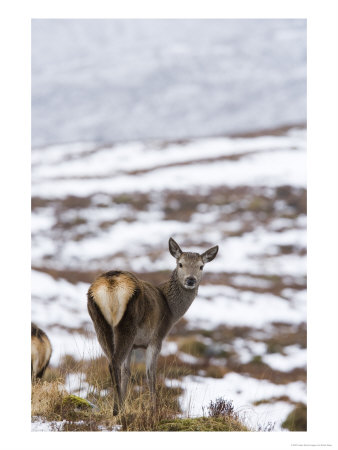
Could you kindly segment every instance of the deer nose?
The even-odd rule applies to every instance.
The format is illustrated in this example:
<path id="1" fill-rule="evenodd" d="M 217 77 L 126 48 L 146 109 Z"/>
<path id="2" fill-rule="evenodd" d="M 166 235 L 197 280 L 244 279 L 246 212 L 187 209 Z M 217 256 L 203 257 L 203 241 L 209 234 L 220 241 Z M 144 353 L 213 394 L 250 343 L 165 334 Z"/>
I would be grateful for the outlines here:
<path id="1" fill-rule="evenodd" d="M 186 280 L 186 284 L 189 286 L 194 286 L 196 283 L 196 278 L 194 277 L 187 277 Z"/>

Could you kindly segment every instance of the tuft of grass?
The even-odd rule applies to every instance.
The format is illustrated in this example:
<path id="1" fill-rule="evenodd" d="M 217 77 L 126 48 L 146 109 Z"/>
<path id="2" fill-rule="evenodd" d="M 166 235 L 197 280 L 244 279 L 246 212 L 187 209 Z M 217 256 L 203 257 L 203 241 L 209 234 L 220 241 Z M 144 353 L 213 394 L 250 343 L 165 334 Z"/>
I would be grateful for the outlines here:
<path id="1" fill-rule="evenodd" d="M 299 403 L 287 417 L 286 420 L 282 423 L 282 427 L 291 431 L 307 431 L 307 408 L 305 404 L 301 403 Z"/>
<path id="2" fill-rule="evenodd" d="M 86 378 L 86 382 L 93 386 L 96 390 L 100 391 L 104 389 L 108 389 L 111 385 L 111 380 L 109 372 L 107 360 L 103 355 L 99 357 L 91 359 L 82 363 L 81 371 L 85 374 Z"/>
<path id="3" fill-rule="evenodd" d="M 172 378 L 170 379 L 180 378 L 183 376 L 192 375 L 196 375 L 199 369 L 198 365 L 190 364 L 182 361 L 175 355 L 169 355 L 164 358 L 161 354 L 158 360 L 158 364 L 157 368 L 159 374 L 166 378 Z"/>
<path id="4" fill-rule="evenodd" d="M 275 422 L 269 422 L 264 425 L 260 425 L 259 423 L 257 430 L 259 432 L 270 432 L 274 431 L 275 426 Z"/>
<path id="5" fill-rule="evenodd" d="M 215 402 L 211 401 L 207 407 L 208 413 L 208 417 L 188 418 L 182 419 L 176 418 L 173 420 L 164 420 L 158 423 L 155 428 L 155 431 L 250 431 L 240 419 L 238 413 L 234 410 L 233 402 L 220 397 L 215 400 Z"/>
<path id="6" fill-rule="evenodd" d="M 224 375 L 228 372 L 226 368 L 219 366 L 209 365 L 205 370 L 205 375 L 206 377 L 217 378 L 219 379 L 224 377 Z"/>
<path id="7" fill-rule="evenodd" d="M 87 400 L 84 399 L 78 396 L 70 394 L 64 397 L 63 396 L 62 403 L 63 409 L 68 409 L 76 411 L 80 410 L 82 411 L 89 410 L 94 408 L 94 405 Z"/>
<path id="8" fill-rule="evenodd" d="M 283 353 L 283 346 L 279 343 L 271 341 L 270 341 L 267 346 L 267 352 L 268 354 L 277 353 Z"/>
<path id="9" fill-rule="evenodd" d="M 262 357 L 261 355 L 256 355 L 252 358 L 251 363 L 254 364 L 263 364 Z"/>
<path id="10" fill-rule="evenodd" d="M 31 397 L 31 410 L 32 416 L 41 416 L 49 420 L 59 420 L 61 415 L 57 414 L 61 407 L 63 398 L 65 396 L 65 392 L 62 387 L 63 383 L 59 380 L 49 382 L 45 381 L 38 381 L 32 384 Z"/>
<path id="11" fill-rule="evenodd" d="M 235 411 L 234 409 L 233 402 L 220 397 L 215 400 L 215 402 L 211 401 L 208 407 L 208 411 L 209 417 L 231 417 L 235 419 L 238 419 L 238 415 Z"/>
<path id="12" fill-rule="evenodd" d="M 167 421 L 163 421 L 157 424 L 154 431 L 250 431 L 247 427 L 237 420 L 231 418 L 211 417 L 201 417 L 197 418 L 177 419 Z"/>
<path id="13" fill-rule="evenodd" d="M 294 403 L 290 398 L 290 397 L 286 395 L 282 395 L 278 397 L 272 397 L 255 401 L 254 403 L 253 401 L 253 405 L 257 406 L 263 404 L 272 404 L 278 402 L 283 402 Z"/>
<path id="14" fill-rule="evenodd" d="M 202 342 L 192 337 L 188 337 L 184 339 L 183 339 L 181 343 L 179 343 L 179 350 L 185 353 L 187 353 L 193 356 L 197 357 L 201 357 L 205 356 L 208 349 L 208 346 Z"/>
<path id="15" fill-rule="evenodd" d="M 81 363 L 77 360 L 71 355 L 67 354 L 64 354 L 62 358 L 60 363 L 58 367 L 64 374 L 77 372 L 81 371 Z"/>

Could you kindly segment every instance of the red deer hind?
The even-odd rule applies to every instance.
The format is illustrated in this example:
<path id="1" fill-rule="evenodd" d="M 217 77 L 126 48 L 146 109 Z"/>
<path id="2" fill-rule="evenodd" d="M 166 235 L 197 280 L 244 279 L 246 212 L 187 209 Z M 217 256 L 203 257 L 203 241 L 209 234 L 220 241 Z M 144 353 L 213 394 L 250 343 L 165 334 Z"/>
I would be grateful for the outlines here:
<path id="1" fill-rule="evenodd" d="M 98 277 L 89 288 L 88 295 L 88 310 L 94 325 L 98 340 L 108 360 L 110 373 L 115 392 L 114 401 L 114 414 L 117 414 L 122 407 L 130 375 L 130 362 L 132 350 L 136 348 L 146 348 L 146 374 L 154 407 L 156 403 L 156 396 L 155 392 L 157 359 L 164 339 L 174 325 L 186 312 L 196 297 L 201 279 L 204 265 L 214 259 L 218 251 L 218 246 L 213 247 L 202 254 L 182 251 L 176 242 L 170 237 L 169 244 L 169 251 L 176 260 L 176 266 L 169 280 L 157 286 L 139 279 L 130 272 L 120 271 L 110 271 Z"/>

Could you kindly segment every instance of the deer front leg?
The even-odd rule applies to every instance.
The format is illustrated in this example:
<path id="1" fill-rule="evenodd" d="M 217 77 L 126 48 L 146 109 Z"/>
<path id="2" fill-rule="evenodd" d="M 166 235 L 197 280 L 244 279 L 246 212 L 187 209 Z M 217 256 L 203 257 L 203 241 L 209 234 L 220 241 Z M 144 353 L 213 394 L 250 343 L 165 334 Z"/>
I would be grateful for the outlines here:
<path id="1" fill-rule="evenodd" d="M 153 408 L 156 409 L 156 372 L 158 355 L 159 355 L 161 347 L 157 344 L 151 344 L 147 347 L 146 354 L 146 371 L 147 379 L 150 391 Z"/>

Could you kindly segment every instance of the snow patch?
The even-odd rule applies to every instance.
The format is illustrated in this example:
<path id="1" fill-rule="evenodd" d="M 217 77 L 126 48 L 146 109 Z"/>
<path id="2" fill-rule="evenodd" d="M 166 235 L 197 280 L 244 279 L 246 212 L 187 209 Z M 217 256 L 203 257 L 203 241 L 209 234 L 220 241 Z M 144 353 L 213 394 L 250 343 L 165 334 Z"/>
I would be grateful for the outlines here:
<path id="1" fill-rule="evenodd" d="M 299 381 L 283 385 L 277 385 L 265 380 L 259 380 L 231 372 L 221 379 L 207 378 L 199 376 L 188 376 L 183 378 L 182 381 L 176 380 L 166 380 L 167 386 L 184 388 L 184 392 L 180 398 L 180 403 L 184 416 L 193 417 L 204 416 L 207 412 L 207 407 L 211 401 L 215 401 L 217 398 L 222 397 L 227 400 L 232 400 L 236 411 L 243 417 L 245 417 L 248 423 L 255 428 L 260 424 L 263 425 L 268 422 L 275 421 L 276 425 L 275 431 L 281 431 L 281 424 L 285 419 L 288 413 L 293 409 L 293 405 L 282 402 L 254 406 L 253 402 L 263 399 L 285 395 L 295 402 L 306 402 L 306 390 L 305 383 Z"/>

